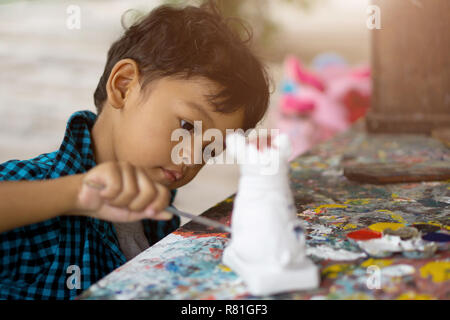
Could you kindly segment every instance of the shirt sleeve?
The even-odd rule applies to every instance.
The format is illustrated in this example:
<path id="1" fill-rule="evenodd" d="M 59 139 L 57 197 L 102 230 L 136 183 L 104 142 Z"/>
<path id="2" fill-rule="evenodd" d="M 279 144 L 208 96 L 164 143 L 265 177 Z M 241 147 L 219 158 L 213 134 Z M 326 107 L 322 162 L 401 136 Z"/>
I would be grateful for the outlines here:
<path id="1" fill-rule="evenodd" d="M 44 178 L 45 171 L 43 167 L 37 162 L 32 161 L 28 160 L 11 160 L 0 164 L 0 181 L 15 180 L 38 180 Z"/>
<path id="2" fill-rule="evenodd" d="M 45 153 L 38 156 L 34 158 L 26 160 L 10 160 L 6 162 L 0 164 L 0 181 L 15 180 L 38 180 L 45 179 L 46 175 L 48 171 L 54 163 L 55 156 L 55 152 L 51 153 Z"/>

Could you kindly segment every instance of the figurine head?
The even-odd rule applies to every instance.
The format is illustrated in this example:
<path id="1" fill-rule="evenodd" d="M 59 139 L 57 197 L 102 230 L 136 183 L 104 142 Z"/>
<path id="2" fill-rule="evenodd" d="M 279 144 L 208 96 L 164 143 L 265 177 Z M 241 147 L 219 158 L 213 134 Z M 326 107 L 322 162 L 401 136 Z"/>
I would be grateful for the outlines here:
<path id="1" fill-rule="evenodd" d="M 278 133 L 278 129 L 272 129 L 270 136 L 264 128 L 259 130 L 253 130 L 246 136 L 238 132 L 228 134 L 226 138 L 227 152 L 236 159 L 241 168 L 241 174 L 246 175 L 271 175 L 284 174 L 286 171 L 281 169 L 287 166 L 279 164 L 286 164 L 291 153 L 291 144 L 287 135 Z"/>

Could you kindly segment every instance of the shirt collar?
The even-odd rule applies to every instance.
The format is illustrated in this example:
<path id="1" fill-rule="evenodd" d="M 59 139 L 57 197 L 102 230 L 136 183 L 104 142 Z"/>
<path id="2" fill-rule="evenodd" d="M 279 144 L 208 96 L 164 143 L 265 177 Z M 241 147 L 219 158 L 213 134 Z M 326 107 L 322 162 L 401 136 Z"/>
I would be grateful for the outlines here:
<path id="1" fill-rule="evenodd" d="M 95 159 L 92 147 L 91 133 L 90 132 L 98 116 L 91 111 L 85 110 L 83 111 L 79 111 L 72 114 L 68 121 L 63 141 L 56 155 L 55 167 L 51 171 L 51 178 L 72 174 L 82 173 L 87 171 L 96 165 Z"/>
<path id="2" fill-rule="evenodd" d="M 52 175 L 59 176 L 71 174 L 83 173 L 93 168 L 96 164 L 94 154 L 92 147 L 92 138 L 90 132 L 98 116 L 91 111 L 85 110 L 76 112 L 69 118 L 63 142 L 56 156 L 57 160 Z M 126 262 L 126 258 L 119 248 L 117 237 L 111 223 L 107 221 L 97 219 L 92 217 L 87 217 L 93 228 L 101 235 L 103 243 L 111 249 L 117 256 L 120 260 L 121 264 Z"/>

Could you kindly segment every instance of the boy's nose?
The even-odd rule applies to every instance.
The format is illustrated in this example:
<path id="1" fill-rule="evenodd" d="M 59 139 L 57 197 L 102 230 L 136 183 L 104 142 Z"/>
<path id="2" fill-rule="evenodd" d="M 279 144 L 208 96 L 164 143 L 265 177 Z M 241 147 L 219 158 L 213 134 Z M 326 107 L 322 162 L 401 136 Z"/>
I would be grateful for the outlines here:
<path id="1" fill-rule="evenodd" d="M 169 169 L 171 170 L 180 172 L 184 175 L 188 169 L 192 168 L 196 168 L 198 166 L 203 166 L 205 163 L 203 152 L 204 154 L 204 149 L 197 150 L 192 146 L 180 149 L 178 154 L 176 154 L 176 161 L 172 157 L 172 162 L 173 166 Z"/>

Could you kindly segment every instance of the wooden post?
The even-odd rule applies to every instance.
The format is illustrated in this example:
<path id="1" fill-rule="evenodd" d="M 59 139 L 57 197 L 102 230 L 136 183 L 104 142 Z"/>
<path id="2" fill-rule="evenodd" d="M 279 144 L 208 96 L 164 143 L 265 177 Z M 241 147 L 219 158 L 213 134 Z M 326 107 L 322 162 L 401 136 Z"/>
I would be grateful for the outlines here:
<path id="1" fill-rule="evenodd" d="M 429 133 L 439 127 L 450 127 L 450 0 L 373 0 L 373 4 L 379 6 L 381 15 L 381 29 L 372 30 L 373 95 L 371 108 L 366 117 L 367 128 L 369 132 L 414 133 Z"/>

